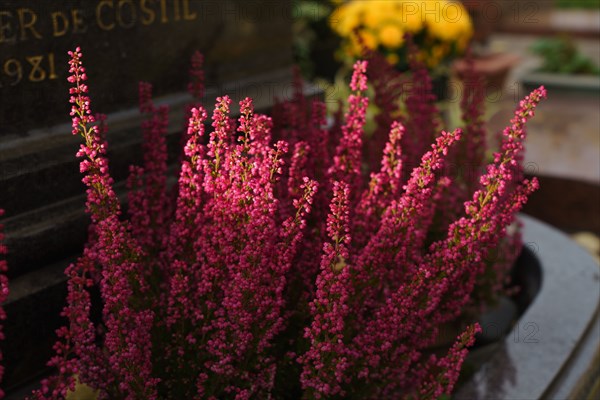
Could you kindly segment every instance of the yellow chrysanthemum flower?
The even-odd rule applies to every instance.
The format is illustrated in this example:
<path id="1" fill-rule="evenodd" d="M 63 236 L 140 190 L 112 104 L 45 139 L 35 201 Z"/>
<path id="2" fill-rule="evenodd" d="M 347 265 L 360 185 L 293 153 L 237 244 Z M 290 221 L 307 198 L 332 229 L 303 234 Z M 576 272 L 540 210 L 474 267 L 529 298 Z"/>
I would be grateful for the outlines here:
<path id="1" fill-rule="evenodd" d="M 389 15 L 389 9 L 390 1 L 382 1 L 375 0 L 367 2 L 363 1 L 362 3 L 366 5 L 363 11 L 363 22 L 365 26 L 371 29 L 377 29 L 385 18 Z"/>
<path id="2" fill-rule="evenodd" d="M 360 30 L 365 46 L 371 49 L 377 49 L 380 45 L 389 51 L 397 49 L 404 45 L 404 32 L 417 33 L 426 30 L 425 42 L 417 44 L 423 49 L 423 59 L 428 65 L 433 67 L 451 55 L 454 50 L 461 52 L 465 50 L 473 33 L 473 29 L 470 18 L 465 8 L 460 2 L 453 0 L 355 0 L 343 2 L 332 14 L 329 21 L 332 28 L 345 40 L 343 46 L 345 53 L 350 56 L 362 57 L 362 47 L 355 36 L 355 31 Z M 390 62 L 395 57 L 388 57 Z"/>
<path id="3" fill-rule="evenodd" d="M 362 40 L 362 44 L 356 35 L 352 35 L 350 38 L 351 44 L 351 51 L 354 55 L 358 57 L 362 56 L 363 48 L 363 44 L 369 49 L 373 50 L 377 48 L 379 44 L 377 38 L 371 31 L 363 29 L 358 32 L 358 34 Z"/>
<path id="4" fill-rule="evenodd" d="M 472 34 L 472 26 L 470 18 L 467 11 L 460 3 L 451 1 L 440 2 L 439 7 L 439 16 L 432 13 L 425 14 L 427 26 L 429 32 L 431 36 L 441 40 L 450 42 L 458 40 L 465 37 L 470 38 Z"/>
<path id="5" fill-rule="evenodd" d="M 335 31 L 338 35 L 342 36 L 346 36 L 348 27 L 351 25 L 350 16 L 349 16 L 345 7 L 340 7 L 335 10 L 329 17 L 329 25 L 333 31 Z"/>
<path id="6" fill-rule="evenodd" d="M 400 58 L 397 54 L 391 53 L 393 54 L 388 54 L 386 57 L 387 62 L 391 65 L 395 65 L 399 63 L 400 62 Z"/>
<path id="7" fill-rule="evenodd" d="M 363 2 L 360 1 L 356 2 L 352 2 L 346 3 L 334 11 L 330 17 L 329 20 L 330 27 L 342 37 L 348 37 L 352 35 L 355 28 L 356 28 L 361 24 L 361 20 L 365 9 Z"/>
<path id="8" fill-rule="evenodd" d="M 403 33 L 399 26 L 395 24 L 386 24 L 379 30 L 378 34 L 379 40 L 381 44 L 389 49 L 394 49 L 400 47 L 403 43 Z"/>

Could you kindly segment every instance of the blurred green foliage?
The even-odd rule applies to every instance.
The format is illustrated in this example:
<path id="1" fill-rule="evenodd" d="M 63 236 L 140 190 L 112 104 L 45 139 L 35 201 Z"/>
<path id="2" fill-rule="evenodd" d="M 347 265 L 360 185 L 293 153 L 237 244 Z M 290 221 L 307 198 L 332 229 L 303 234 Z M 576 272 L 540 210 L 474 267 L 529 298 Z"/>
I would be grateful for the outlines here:
<path id="1" fill-rule="evenodd" d="M 572 39 L 568 37 L 557 37 L 555 38 L 545 38 L 537 40 L 531 47 L 531 51 L 537 55 L 541 56 L 543 60 L 543 66 L 537 71 L 544 72 L 566 74 L 600 74 L 600 70 L 590 59 L 579 52 L 576 45 Z"/>
<path id="2" fill-rule="evenodd" d="M 572 8 L 595 9 L 600 9 L 600 0 L 556 0 L 557 7 L 562 8 L 567 8 L 574 9 Z"/>
<path id="3" fill-rule="evenodd" d="M 330 29 L 327 20 L 334 8 L 330 0 L 292 0 L 293 11 L 294 55 L 296 64 L 300 67 L 303 76 L 308 79 L 323 78 L 331 82 L 341 64 L 334 56 L 335 50 L 339 47 L 340 39 Z"/>

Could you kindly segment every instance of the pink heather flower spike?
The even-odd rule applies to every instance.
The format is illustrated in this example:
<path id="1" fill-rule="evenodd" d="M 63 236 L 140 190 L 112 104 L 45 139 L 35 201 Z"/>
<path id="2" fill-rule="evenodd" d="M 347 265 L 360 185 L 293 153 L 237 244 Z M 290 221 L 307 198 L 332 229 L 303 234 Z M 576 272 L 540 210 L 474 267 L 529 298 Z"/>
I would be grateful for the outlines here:
<path id="1" fill-rule="evenodd" d="M 203 109 L 192 108 L 187 133 L 189 138 L 184 149 L 186 158 L 182 162 L 179 180 L 179 191 L 176 203 L 175 221 L 170 226 L 167 248 L 164 254 L 165 260 L 182 260 L 173 264 L 166 270 L 170 275 L 169 279 L 168 312 L 166 323 L 170 326 L 183 322 L 185 317 L 197 323 L 201 316 L 198 303 L 189 301 L 196 289 L 188 278 L 199 273 L 192 267 L 198 262 L 194 248 L 195 240 L 202 233 L 202 205 L 203 195 L 202 191 L 203 175 L 202 165 L 204 154 L 204 148 L 201 143 L 201 139 L 204 134 L 204 123 L 207 118 L 207 112 Z M 180 337 L 181 342 L 186 338 Z"/>
<path id="2" fill-rule="evenodd" d="M 156 398 L 156 379 L 151 376 L 152 372 L 150 331 L 154 315 L 151 310 L 137 310 L 130 305 L 135 290 L 143 292 L 148 290 L 139 273 L 138 259 L 141 255 L 141 250 L 129 235 L 126 224 L 119 221 L 120 205 L 112 187 L 113 182 L 108 173 L 108 163 L 106 157 L 106 148 L 97 125 L 92 125 L 96 121 L 91 115 L 90 102 L 84 82 L 87 78 L 81 63 L 82 54 L 79 48 L 70 54 L 71 75 L 68 80 L 74 86 L 70 89 L 71 97 L 74 133 L 78 133 L 83 137 L 85 144 L 81 146 L 78 155 L 82 159 L 80 169 L 84 176 L 83 181 L 87 187 L 87 210 L 91 215 L 98 241 L 89 248 L 89 256 L 101 265 L 100 289 L 104 303 L 103 315 L 107 331 L 104 344 L 109 353 L 107 362 L 120 377 L 118 391 L 124 397 L 131 398 L 136 393 L 151 399 Z M 46 385 L 33 395 L 42 398 L 51 390 L 52 396 L 65 395 L 68 388 L 73 388 L 73 375 L 82 366 L 65 357 L 70 337 L 77 333 L 79 320 L 75 318 L 76 325 L 58 331 L 65 342 L 58 341 L 55 347 L 57 355 L 51 362 L 61 373 L 56 381 L 50 383 L 56 386 L 52 390 Z M 89 308 L 82 285 L 76 282 L 81 276 L 87 283 L 86 271 L 81 263 L 79 272 L 73 272 L 69 285 L 73 287 L 72 296 L 64 311 L 65 315 L 72 315 L 70 309 Z M 80 345 L 84 345 L 90 341 L 82 339 Z M 83 299 L 84 305 L 78 305 L 79 298 Z"/>
<path id="3" fill-rule="evenodd" d="M 449 395 L 458 379 L 461 367 L 468 353 L 467 348 L 472 346 L 475 341 L 475 334 L 482 332 L 479 324 L 475 324 L 468 327 L 457 339 L 455 343 L 444 358 L 438 360 L 434 357 L 431 362 L 433 371 L 427 378 L 423 385 L 419 390 L 418 397 L 421 399 L 429 399 L 434 400 L 445 394 Z"/>
<path id="4" fill-rule="evenodd" d="M 368 189 L 363 195 L 357 206 L 357 216 L 353 227 L 355 244 L 359 248 L 364 246 L 372 235 L 374 234 L 383 213 L 389 205 L 391 201 L 399 195 L 402 188 L 402 152 L 400 143 L 405 131 L 404 127 L 400 122 L 394 121 L 391 127 L 388 141 L 385 147 L 383 157 L 381 161 L 381 170 L 377 173 L 372 173 Z"/>
<path id="5" fill-rule="evenodd" d="M 349 205 L 350 191 L 348 183 L 335 181 L 333 186 L 334 196 L 330 206 L 330 213 L 327 220 L 327 230 L 330 241 L 324 244 L 321 262 L 321 269 L 316 281 L 317 289 L 315 298 L 310 304 L 312 319 L 311 325 L 305 329 L 305 336 L 310 342 L 310 349 L 300 358 L 303 368 L 301 379 L 302 384 L 309 394 L 315 398 L 337 396 L 345 396 L 346 393 L 341 384 L 345 381 L 346 370 L 349 366 L 344 338 L 345 319 L 349 312 L 348 299 L 352 294 L 350 284 L 349 254 L 348 250 L 351 239 L 349 229 Z"/>
<path id="6" fill-rule="evenodd" d="M 329 172 L 331 179 L 345 182 L 351 185 L 352 193 L 356 197 L 361 188 L 360 186 L 363 134 L 368 103 L 368 98 L 361 95 L 367 88 L 367 84 L 366 71 L 367 65 L 366 61 L 357 61 L 354 66 L 354 70 L 350 87 L 355 93 L 348 97 L 349 108 L 345 116 L 346 121 L 342 129 L 343 134 L 339 144 L 336 149 L 334 157 L 334 163 Z"/>
<path id="7" fill-rule="evenodd" d="M 413 170 L 410 179 L 403 188 L 404 192 L 398 200 L 393 200 L 382 216 L 378 230 L 361 251 L 356 266 L 356 278 L 358 282 L 369 282 L 369 285 L 360 284 L 359 296 L 354 299 L 357 308 L 361 311 L 358 318 L 364 313 L 369 314 L 368 310 L 378 306 L 377 302 L 373 304 L 371 300 L 379 298 L 376 294 L 395 282 L 399 282 L 399 276 L 409 272 L 398 266 L 408 266 L 420 256 L 419 252 L 424 242 L 435 212 L 432 197 L 436 180 L 436 171 L 442 170 L 445 155 L 452 144 L 460 138 L 461 130 L 457 129 L 453 132 L 443 132 L 432 146 L 432 150 L 423 155 L 420 167 Z"/>
<path id="8" fill-rule="evenodd" d="M 167 166 L 167 153 L 166 136 L 168 124 L 168 106 L 155 107 L 152 100 L 152 86 L 142 81 L 139 85 L 140 101 L 140 112 L 150 117 L 142 122 L 143 142 L 143 157 L 144 161 L 143 168 L 132 167 L 130 171 L 129 184 L 129 198 L 130 202 L 129 213 L 131 217 L 132 231 L 143 248 L 149 249 L 163 237 L 166 224 L 167 214 L 169 210 L 169 200 L 167 196 L 166 178 Z"/>
<path id="9" fill-rule="evenodd" d="M 432 91 L 433 90 L 432 81 L 423 62 L 418 59 L 418 50 L 412 39 L 408 39 L 408 43 L 410 56 L 410 67 L 413 75 L 408 90 L 406 103 L 408 118 L 406 125 L 408 134 L 404 136 L 403 146 L 406 164 L 413 166 L 418 165 L 420 157 L 427 149 L 428 144 L 433 140 L 440 128 L 438 123 L 439 115 L 439 110 L 435 104 L 436 98 Z"/>

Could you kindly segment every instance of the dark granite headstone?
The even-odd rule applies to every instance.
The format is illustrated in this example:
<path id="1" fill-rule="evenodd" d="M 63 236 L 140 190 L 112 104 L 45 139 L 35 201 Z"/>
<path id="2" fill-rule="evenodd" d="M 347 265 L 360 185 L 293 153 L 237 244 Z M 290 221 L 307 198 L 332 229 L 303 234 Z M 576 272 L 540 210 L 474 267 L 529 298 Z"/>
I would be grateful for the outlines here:
<path id="1" fill-rule="evenodd" d="M 22 135 L 35 128 L 43 128 L 67 120 L 69 107 L 67 101 L 68 51 L 79 45 L 83 50 L 96 109 L 107 113 L 130 105 L 139 80 L 153 82 L 157 96 L 185 89 L 190 56 L 198 49 L 206 55 L 209 81 L 216 84 L 279 69 L 290 64 L 290 19 L 289 6 L 286 1 L 218 0 L 57 0 L 47 1 L 2 0 L 0 7 L 0 140 L 5 140 L 11 134 Z"/>
<path id="2" fill-rule="evenodd" d="M 9 273 L 11 294 L 5 306 L 8 316 L 5 326 L 7 340 L 0 342 L 6 368 L 2 386 L 9 391 L 39 373 L 51 350 L 54 329 L 60 325 L 59 313 L 65 294 L 65 278 L 61 271 L 81 250 L 86 238 L 88 219 L 84 212 L 84 189 L 75 155 L 80 139 L 71 135 L 68 96 L 68 50 L 82 47 L 94 112 L 108 113 L 109 162 L 118 193 L 122 188 L 129 164 L 141 162 L 140 135 L 137 107 L 138 80 L 152 82 L 158 103 L 169 105 L 171 110 L 167 141 L 176 162 L 183 125 L 183 106 L 192 99 L 186 92 L 190 56 L 198 50 L 204 53 L 207 91 L 206 108 L 213 106 L 215 96 L 229 94 L 235 100 L 249 95 L 255 98 L 257 109 L 268 108 L 274 96 L 285 97 L 291 86 L 291 2 L 287 0 L 3 0 L 0 4 L 0 207 L 6 210 L 3 220 L 7 237 Z"/>

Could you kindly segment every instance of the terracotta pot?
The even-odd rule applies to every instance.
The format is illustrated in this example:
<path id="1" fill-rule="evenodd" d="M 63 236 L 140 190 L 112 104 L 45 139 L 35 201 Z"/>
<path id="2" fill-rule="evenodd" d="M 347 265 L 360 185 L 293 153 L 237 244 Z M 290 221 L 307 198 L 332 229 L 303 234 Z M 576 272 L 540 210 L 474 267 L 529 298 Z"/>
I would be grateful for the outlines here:
<path id="1" fill-rule="evenodd" d="M 508 53 L 496 53 L 488 55 L 473 57 L 473 65 L 474 71 L 485 79 L 486 89 L 491 90 L 502 90 L 504 86 L 509 73 L 513 66 L 519 62 L 520 58 L 514 54 Z M 453 67 L 454 72 L 462 79 L 468 68 L 468 62 L 464 59 L 459 59 L 454 62 Z"/>

